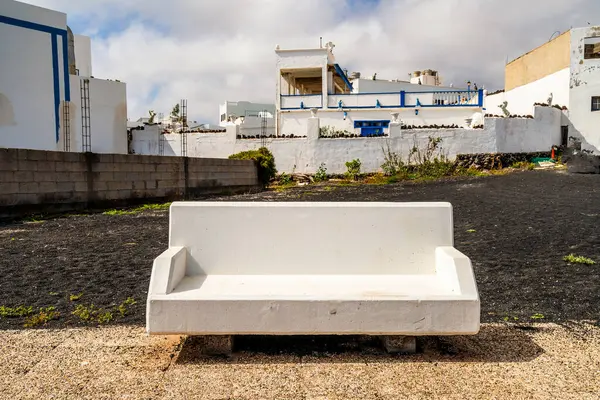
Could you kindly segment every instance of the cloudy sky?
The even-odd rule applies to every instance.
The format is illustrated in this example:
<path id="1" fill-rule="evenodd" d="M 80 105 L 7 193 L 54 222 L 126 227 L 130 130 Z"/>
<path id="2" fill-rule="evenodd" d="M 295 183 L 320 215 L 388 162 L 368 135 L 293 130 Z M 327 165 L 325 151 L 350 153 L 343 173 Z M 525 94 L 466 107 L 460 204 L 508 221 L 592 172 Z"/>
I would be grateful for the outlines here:
<path id="1" fill-rule="evenodd" d="M 94 74 L 97 78 L 117 79 L 127 82 L 129 117 L 133 119 L 147 115 L 150 109 L 167 114 L 182 97 L 188 99 L 190 119 L 214 123 L 218 122 L 218 105 L 226 100 L 243 100 L 273 103 L 275 90 L 275 47 L 278 43 L 283 48 L 318 47 L 320 36 L 336 45 L 334 52 L 342 67 L 368 75 L 375 73 L 382 79 L 406 79 L 411 71 L 431 68 L 440 71 L 445 84 L 461 85 L 470 80 L 491 90 L 503 87 L 503 70 L 506 59 L 512 59 L 550 39 L 554 32 L 589 24 L 600 24 L 600 0 L 593 0 L 23 0 L 28 3 L 68 13 L 68 23 L 75 33 L 91 36 Z"/>

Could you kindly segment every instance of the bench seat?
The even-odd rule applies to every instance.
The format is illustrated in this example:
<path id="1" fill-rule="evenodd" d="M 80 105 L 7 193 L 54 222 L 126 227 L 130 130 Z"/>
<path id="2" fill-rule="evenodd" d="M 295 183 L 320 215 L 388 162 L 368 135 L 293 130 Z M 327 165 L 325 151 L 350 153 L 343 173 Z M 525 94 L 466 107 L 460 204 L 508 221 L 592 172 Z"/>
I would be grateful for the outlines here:
<path id="1" fill-rule="evenodd" d="M 309 334 L 438 335 L 475 334 L 479 329 L 479 299 L 470 260 L 444 240 L 432 240 L 427 247 L 429 264 L 421 265 L 412 253 L 423 251 L 414 246 L 408 247 L 404 266 L 397 253 L 383 249 L 369 253 L 368 249 L 338 265 L 323 264 L 318 268 L 314 265 L 324 258 L 328 262 L 345 258 L 346 251 L 332 258 L 322 250 L 313 258 L 306 256 L 307 266 L 284 259 L 268 258 L 275 248 L 271 245 L 256 248 L 257 255 L 248 255 L 247 264 L 236 265 L 229 262 L 244 260 L 231 253 L 219 255 L 214 244 L 221 240 L 242 240 L 246 231 L 228 236 L 222 231 L 230 225 L 226 211 L 232 207 L 237 221 L 252 214 L 252 205 L 242 206 L 235 202 L 220 206 L 208 206 L 204 211 L 223 212 L 220 227 L 204 230 L 200 221 L 187 216 L 188 229 L 194 225 L 200 233 L 189 241 L 201 243 L 201 247 L 179 241 L 171 242 L 172 246 L 155 260 L 151 279 L 147 308 L 147 331 L 153 334 L 221 335 L 250 334 L 271 334 L 286 335 Z M 354 258 L 366 257 L 364 253 L 381 264 L 367 265 L 352 262 Z M 414 232 L 418 239 L 421 234 L 430 235 L 432 230 L 421 227 Z M 302 220 L 307 221 L 306 204 L 300 206 Z M 287 203 L 292 216 L 298 209 Z M 441 205 L 446 212 L 449 205 Z M 218 263 L 225 258 L 229 263 Z M 207 252 L 214 255 L 203 258 Z M 188 205 L 183 210 L 194 209 Z M 259 210 L 268 210 L 264 205 Z M 406 211 L 406 204 L 400 210 Z M 386 210 L 393 213 L 395 208 Z"/>

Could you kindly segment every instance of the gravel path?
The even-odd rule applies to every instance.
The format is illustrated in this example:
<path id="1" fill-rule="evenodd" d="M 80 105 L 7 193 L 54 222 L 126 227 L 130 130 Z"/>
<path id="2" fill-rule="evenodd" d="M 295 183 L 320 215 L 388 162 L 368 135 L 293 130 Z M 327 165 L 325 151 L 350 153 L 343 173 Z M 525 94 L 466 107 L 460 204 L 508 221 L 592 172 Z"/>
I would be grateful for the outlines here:
<path id="1" fill-rule="evenodd" d="M 563 326 L 552 324 L 537 324 L 525 331 L 506 324 L 484 324 L 479 335 L 472 337 L 452 337 L 441 340 L 427 339 L 424 353 L 413 356 L 392 356 L 381 353 L 349 350 L 341 354 L 319 352 L 302 356 L 294 354 L 267 355 L 241 348 L 231 360 L 198 356 L 192 339 L 181 342 L 179 337 L 147 337 L 141 327 L 112 327 L 56 330 L 0 331 L 1 352 L 0 399 L 322 399 L 531 399 L 592 400 L 600 397 L 600 328 L 586 323 L 574 323 Z"/>

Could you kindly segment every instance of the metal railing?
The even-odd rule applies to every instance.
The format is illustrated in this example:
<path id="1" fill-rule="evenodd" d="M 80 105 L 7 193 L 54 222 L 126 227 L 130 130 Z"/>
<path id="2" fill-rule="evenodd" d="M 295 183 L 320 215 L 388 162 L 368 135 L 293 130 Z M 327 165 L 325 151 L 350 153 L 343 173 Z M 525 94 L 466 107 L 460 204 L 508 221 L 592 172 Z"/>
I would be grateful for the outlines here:
<path id="1" fill-rule="evenodd" d="M 327 109 L 337 108 L 343 109 L 364 108 L 374 109 L 379 108 L 403 108 L 426 107 L 483 107 L 483 89 L 478 90 L 434 91 L 412 92 L 406 91 L 387 93 L 328 94 Z M 298 110 L 323 107 L 323 100 L 321 95 L 281 95 L 281 110 Z"/>

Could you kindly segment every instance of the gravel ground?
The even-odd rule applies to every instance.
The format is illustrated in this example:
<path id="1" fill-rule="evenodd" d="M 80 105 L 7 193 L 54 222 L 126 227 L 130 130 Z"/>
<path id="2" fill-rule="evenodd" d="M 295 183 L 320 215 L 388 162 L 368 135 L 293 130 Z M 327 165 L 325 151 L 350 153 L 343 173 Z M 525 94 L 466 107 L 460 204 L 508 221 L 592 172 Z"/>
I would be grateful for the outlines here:
<path id="1" fill-rule="evenodd" d="M 192 340 L 181 341 L 179 337 L 147 337 L 141 327 L 110 327 L 54 330 L 0 331 L 1 352 L 0 399 L 316 399 L 533 399 L 590 400 L 600 398 L 600 327 L 582 322 L 559 326 L 555 324 L 537 324 L 526 331 L 507 324 L 484 324 L 479 335 L 471 337 L 450 337 L 443 340 L 427 339 L 423 353 L 412 356 L 392 356 L 375 352 L 361 352 L 349 350 L 340 354 L 318 353 L 301 356 L 295 354 L 267 355 L 241 348 L 232 359 L 199 357 Z"/>
<path id="2" fill-rule="evenodd" d="M 309 186 L 283 191 L 211 199 L 242 201 L 450 201 L 454 207 L 456 247 L 472 259 L 481 298 L 483 322 L 502 322 L 505 318 L 525 323 L 537 314 L 539 322 L 599 320 L 600 304 L 600 175 L 572 175 L 550 171 L 529 171 L 500 176 L 420 184 L 397 184 L 381 186 Z M 130 296 L 138 303 L 127 307 L 129 313 L 123 319 L 115 312 L 111 324 L 145 324 L 144 305 L 153 259 L 168 247 L 168 213 L 151 211 L 132 215 L 108 215 L 98 214 L 62 217 L 39 222 L 0 225 L 0 306 L 56 307 L 62 317 L 49 323 L 48 328 L 75 327 L 87 324 L 71 314 L 78 304 L 112 310 Z M 570 253 L 586 256 L 599 263 L 595 265 L 568 265 L 562 258 Z M 0 318 L 0 329 L 20 329 L 24 320 Z M 79 300 L 71 301 L 69 296 L 83 294 Z"/>

